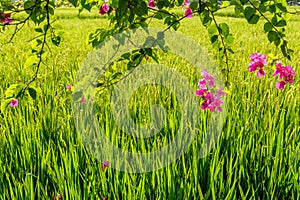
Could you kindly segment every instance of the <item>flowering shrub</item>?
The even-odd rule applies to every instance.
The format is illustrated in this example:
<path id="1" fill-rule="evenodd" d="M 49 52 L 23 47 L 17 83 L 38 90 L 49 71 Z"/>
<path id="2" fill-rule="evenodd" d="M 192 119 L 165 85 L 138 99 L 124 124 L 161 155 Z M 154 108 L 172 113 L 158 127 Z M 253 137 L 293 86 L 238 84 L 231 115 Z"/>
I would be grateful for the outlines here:
<path id="1" fill-rule="evenodd" d="M 253 72 L 257 70 L 258 69 L 257 73 L 257 77 L 261 77 L 266 75 L 264 70 L 263 67 L 268 64 L 267 63 L 266 56 L 262 54 L 256 53 L 257 52 L 253 53 L 250 57 L 251 63 L 250 61 L 249 68 L 249 72 Z"/>
<path id="2" fill-rule="evenodd" d="M 272 76 L 274 76 L 278 75 L 279 79 L 284 79 L 281 81 L 276 83 L 276 89 L 281 89 L 283 90 L 285 85 L 288 83 L 292 83 L 294 82 L 294 78 L 295 72 L 292 68 L 291 66 L 284 66 L 280 63 L 282 62 L 277 62 L 276 65 L 276 69 Z M 268 64 L 267 62 L 266 55 L 260 54 L 256 52 L 250 56 L 251 63 L 250 61 L 249 66 L 249 72 L 253 72 L 257 70 L 258 68 L 257 77 L 265 76 L 266 74 L 263 68 L 264 66 Z"/>
<path id="3" fill-rule="evenodd" d="M 76 7 L 79 6 L 79 12 L 86 10 L 91 12 L 93 6 L 98 6 L 100 15 L 109 15 L 110 24 L 115 24 L 109 30 L 101 29 L 96 30 L 88 36 L 88 42 L 95 47 L 113 35 L 118 33 L 127 29 L 135 29 L 141 27 L 148 27 L 153 22 L 153 18 L 163 21 L 166 26 L 166 30 L 171 29 L 177 30 L 185 18 L 191 19 L 195 14 L 200 17 L 202 24 L 207 30 L 212 45 L 218 54 L 220 59 L 225 64 L 222 70 L 227 83 L 229 77 L 230 67 L 229 63 L 230 57 L 234 52 L 232 48 L 234 43 L 234 38 L 227 23 L 218 23 L 215 14 L 221 9 L 227 7 L 233 7 L 236 15 L 242 15 L 249 24 L 257 24 L 260 20 L 264 20 L 263 27 L 269 42 L 272 43 L 281 50 L 283 56 L 290 60 L 292 50 L 288 47 L 288 43 L 285 37 L 285 32 L 290 13 L 286 10 L 286 1 L 276 1 L 268 0 L 260 2 L 244 1 L 225 1 L 220 6 L 217 1 L 161 0 L 101 0 L 97 3 L 90 1 L 68 0 L 69 3 Z M 8 94 L 13 94 L 6 97 L 5 104 L 12 107 L 17 106 L 19 97 L 27 93 L 33 98 L 36 99 L 37 91 L 29 85 L 36 79 L 47 46 L 50 40 L 56 46 L 60 45 L 61 35 L 55 33 L 52 25 L 55 13 L 55 0 L 25 0 L 21 9 L 18 4 L 11 1 L 0 1 L 0 26 L 5 27 L 16 26 L 16 32 L 20 31 L 24 24 L 31 20 L 39 27 L 35 29 L 37 35 L 32 39 L 36 41 L 36 46 L 32 46 L 32 54 L 25 63 L 30 63 L 32 67 L 37 69 L 32 79 L 25 84 L 20 84 L 16 87 L 7 89 L 12 91 Z M 205 85 L 209 87 L 214 87 L 214 78 L 204 70 L 202 73 L 203 79 L 196 94 L 203 99 L 201 108 L 213 111 L 221 111 L 220 105 L 224 103 L 220 98 L 223 93 L 213 94 Z M 279 80 L 276 84 L 276 89 L 284 89 L 286 85 L 294 82 L 294 78 L 295 72 L 291 66 L 284 66 L 279 62 L 273 75 L 278 76 Z M 264 67 L 268 64 L 265 55 L 254 52 L 250 57 L 249 72 L 256 72 L 257 77 L 267 76 Z M 156 62 L 158 59 L 151 49 L 144 51 L 139 49 L 140 55 L 148 60 L 152 57 Z M 184 13 L 173 12 L 173 7 L 181 7 Z M 24 13 L 23 19 L 14 18 L 15 13 Z M 86 103 L 82 93 L 77 100 L 81 103 Z M 130 57 L 124 57 L 129 61 L 128 66 L 135 61 Z M 156 38 L 160 40 L 159 44 L 163 44 L 163 38 Z M 71 84 L 65 88 L 71 92 Z M 114 78 L 109 78 L 106 80 L 111 80 Z"/>
<path id="4" fill-rule="evenodd" d="M 276 69 L 272 76 L 274 76 L 278 75 L 279 79 L 284 79 L 281 81 L 276 83 L 276 88 L 279 89 L 284 89 L 284 86 L 288 83 L 292 83 L 294 82 L 294 78 L 295 72 L 292 68 L 291 66 L 284 66 L 279 62 L 277 62 L 276 65 Z"/>
<path id="5" fill-rule="evenodd" d="M 221 97 L 226 95 L 227 94 L 223 91 L 223 87 L 221 86 L 216 92 L 216 94 L 214 94 L 207 89 L 207 86 L 211 87 L 215 86 L 214 80 L 216 79 L 212 76 L 212 75 L 208 73 L 206 69 L 204 68 L 201 73 L 201 74 L 203 77 L 204 78 L 200 80 L 198 84 L 199 88 L 196 92 L 196 96 L 200 96 L 202 99 L 201 108 L 202 110 L 206 110 L 209 109 L 211 113 L 212 112 L 222 112 L 222 109 L 221 104 L 225 104 L 224 103 L 221 98 Z"/>

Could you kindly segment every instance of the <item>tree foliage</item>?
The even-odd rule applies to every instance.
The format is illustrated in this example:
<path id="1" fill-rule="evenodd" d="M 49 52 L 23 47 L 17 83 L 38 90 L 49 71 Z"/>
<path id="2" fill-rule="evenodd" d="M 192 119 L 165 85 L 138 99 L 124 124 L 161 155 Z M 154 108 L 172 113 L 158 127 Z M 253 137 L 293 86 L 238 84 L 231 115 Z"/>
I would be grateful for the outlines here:
<path id="1" fill-rule="evenodd" d="M 177 31 L 184 18 L 195 17 L 200 17 L 202 24 L 207 30 L 212 45 L 218 54 L 224 65 L 222 70 L 228 79 L 230 70 L 229 61 L 231 54 L 234 54 L 233 43 L 234 45 L 234 38 L 227 23 L 219 23 L 215 16 L 218 11 L 227 7 L 234 7 L 235 14 L 244 18 L 246 23 L 256 25 L 260 20 L 263 21 L 263 28 L 266 35 L 266 39 L 280 49 L 284 57 L 290 60 L 292 51 L 288 46 L 288 42 L 286 39 L 286 27 L 291 14 L 287 9 L 287 4 L 285 0 L 241 0 L 223 1 L 221 6 L 217 0 L 203 0 L 199 1 L 175 0 L 134 0 L 112 0 L 108 1 L 82 0 L 28 0 L 18 1 L 2 0 L 0 3 L 0 15 L 2 31 L 5 31 L 7 27 L 15 29 L 7 42 L 11 42 L 28 22 L 33 21 L 36 25 L 35 31 L 36 35 L 33 39 L 35 43 L 25 64 L 36 69 L 35 73 L 30 81 L 18 85 L 23 89 L 13 90 L 13 96 L 16 98 L 24 94 L 29 93 L 31 97 L 37 96 L 30 85 L 36 78 L 43 61 L 43 57 L 50 40 L 54 46 L 59 46 L 62 35 L 56 31 L 52 24 L 54 20 L 55 10 L 56 6 L 67 5 L 77 7 L 80 13 L 84 10 L 91 12 L 93 7 L 99 8 L 99 13 L 108 15 L 111 24 L 111 28 L 107 30 L 98 28 L 87 36 L 89 42 L 93 47 L 97 47 L 101 43 L 113 35 L 129 29 L 144 28 L 152 25 L 152 19 L 157 19 L 163 21 L 166 31 L 170 29 Z M 130 54 L 123 55 L 121 60 L 128 60 L 128 69 L 137 67 L 141 59 L 151 57 L 158 62 L 158 56 L 152 48 L 147 49 L 138 49 Z M 177 7 L 188 8 L 192 15 L 187 15 L 173 11 Z M 163 45 L 163 35 L 156 38 L 147 38 L 145 42 L 149 42 L 150 39 L 157 42 L 157 44 Z M 14 17 L 19 13 L 24 13 L 22 19 Z M 99 84 L 102 85 L 109 85 L 114 82 Z M 103 5 L 107 6 L 103 11 Z M 113 78 L 119 77 L 115 74 Z"/>

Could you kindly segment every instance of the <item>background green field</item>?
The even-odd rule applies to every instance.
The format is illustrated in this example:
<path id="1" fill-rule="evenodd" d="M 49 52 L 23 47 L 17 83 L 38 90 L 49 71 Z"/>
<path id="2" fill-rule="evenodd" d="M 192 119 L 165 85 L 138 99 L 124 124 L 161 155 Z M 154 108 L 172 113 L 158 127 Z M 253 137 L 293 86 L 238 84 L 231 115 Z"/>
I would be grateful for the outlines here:
<path id="1" fill-rule="evenodd" d="M 105 196 L 109 199 L 262 199 L 300 199 L 300 121 L 299 116 L 300 84 L 299 79 L 300 67 L 300 16 L 292 16 L 287 28 L 288 45 L 295 51 L 290 62 L 283 59 L 278 49 L 269 44 L 263 30 L 263 23 L 259 22 L 260 26 L 248 25 L 245 19 L 233 17 L 233 12 L 228 9 L 218 13 L 217 22 L 228 22 L 236 39 L 234 48 L 235 54 L 231 56 L 230 91 L 226 104 L 227 119 L 217 144 L 207 157 L 197 160 L 196 152 L 202 137 L 192 143 L 188 151 L 175 162 L 166 168 L 145 174 L 129 174 L 108 168 L 102 173 L 101 166 L 103 161 L 96 160 L 85 149 L 76 130 L 72 116 L 72 94 L 65 89 L 66 84 L 75 82 L 77 72 L 85 58 L 92 49 L 86 42 L 87 34 L 99 27 L 109 28 L 108 20 L 98 14 L 96 10 L 90 13 L 83 13 L 78 17 L 76 9 L 59 9 L 54 27 L 59 31 L 64 31 L 62 43 L 59 47 L 52 47 L 48 52 L 35 85 L 40 89 L 36 101 L 20 101 L 17 107 L 8 109 L 0 115 L 0 199 L 49 199 L 58 193 L 62 194 L 64 199 L 101 199 Z M 10 44 L 1 45 L 0 78 L 1 82 L 0 97 L 4 99 L 4 91 L 12 84 L 30 80 L 35 69 L 24 67 L 27 51 L 31 48 L 29 39 L 33 36 L 35 25 L 25 27 Z M 257 79 L 255 74 L 248 72 L 249 56 L 255 51 L 266 54 L 274 53 L 285 64 L 291 64 L 296 71 L 295 82 L 282 91 L 275 90 L 276 78 L 272 77 L 273 66 L 269 65 L 267 77 Z M 137 141 L 131 138 L 118 139 L 119 131 L 113 124 L 113 116 L 105 114 L 101 120 L 105 120 L 105 132 L 111 140 L 124 147 L 130 146 L 145 152 L 150 147 L 159 146 L 157 141 L 168 142 L 165 138 L 172 137 L 179 122 L 177 113 L 179 109 L 176 105 L 165 105 L 170 111 L 168 123 L 165 130 L 151 140 Z M 150 117 L 146 107 L 154 102 L 163 102 L 172 95 L 169 91 L 153 86 L 147 86 L 138 92 L 131 103 L 133 118 L 140 122 Z M 207 31 L 201 25 L 199 17 L 194 17 L 190 20 L 184 20 L 179 30 L 204 46 L 218 65 L 223 65 L 217 60 L 208 38 Z M 183 72 L 196 90 L 198 77 L 193 77 L 187 67 L 173 57 L 161 53 L 161 58 L 165 63 Z M 99 112 L 103 112 L 110 106 L 109 95 L 98 101 L 100 107 Z M 0 34 L 1 43 L 7 42 L 10 29 Z M 204 119 L 209 116 L 209 112 L 199 111 L 199 118 Z M 161 94 L 157 99 L 153 99 L 154 94 Z M 158 27 L 162 24 L 152 24 Z"/>

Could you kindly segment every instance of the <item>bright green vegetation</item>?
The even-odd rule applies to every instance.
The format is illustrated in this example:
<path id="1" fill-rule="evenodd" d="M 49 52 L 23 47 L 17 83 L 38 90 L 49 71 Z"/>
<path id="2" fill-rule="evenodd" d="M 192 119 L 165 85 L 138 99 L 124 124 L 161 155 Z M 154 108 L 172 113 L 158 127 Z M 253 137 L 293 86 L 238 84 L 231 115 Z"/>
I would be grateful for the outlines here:
<path id="1" fill-rule="evenodd" d="M 282 60 L 285 65 L 292 64 L 296 72 L 295 83 L 287 86 L 283 92 L 275 89 L 276 78 L 272 77 L 273 66 L 269 65 L 267 77 L 257 79 L 255 74 L 248 72 L 249 55 L 255 51 L 266 54 L 272 53 L 281 58 L 280 51 L 269 44 L 261 26 L 250 26 L 243 19 L 228 17 L 224 10 L 224 16 L 218 16 L 218 22 L 228 22 L 236 39 L 235 54 L 231 56 L 230 93 L 226 103 L 227 117 L 221 136 L 213 149 L 206 158 L 196 159 L 197 145 L 202 142 L 203 133 L 200 129 L 198 140 L 194 141 L 186 153 L 175 162 L 166 168 L 145 174 L 129 174 L 108 168 L 103 173 L 101 169 L 102 161 L 95 160 L 81 143 L 80 135 L 76 130 L 72 116 L 72 94 L 65 89 L 66 84 L 75 82 L 77 72 L 85 58 L 92 49 L 86 42 L 87 34 L 97 27 L 108 28 L 108 22 L 95 11 L 91 14 L 84 13 L 79 20 L 74 9 L 58 9 L 57 31 L 64 31 L 64 39 L 59 47 L 51 47 L 39 76 L 34 85 L 40 89 L 36 101 L 20 100 L 19 106 L 7 109 L 0 117 L 0 199 L 49 199 L 60 192 L 64 199 L 101 199 L 105 196 L 109 199 L 278 199 L 299 199 L 300 189 L 300 84 L 299 80 L 300 68 L 299 37 L 300 17 L 293 17 L 288 26 L 287 35 L 290 47 L 295 50 L 292 61 Z M 140 123 L 149 122 L 148 104 L 171 102 L 164 105 L 168 111 L 168 119 L 163 130 L 151 139 L 138 140 L 125 134 L 121 135 L 113 120 L 113 116 L 108 113 L 110 104 L 108 95 L 99 100 L 100 119 L 108 137 L 121 147 L 130 148 L 143 152 L 158 149 L 173 137 L 179 124 L 180 107 L 170 91 L 153 85 L 148 85 L 138 90 L 131 102 L 131 114 L 134 120 Z M 17 82 L 30 80 L 35 70 L 23 67 L 34 26 L 30 28 L 26 27 L 11 44 L 1 46 L 0 78 L 1 82 L 0 93 L 3 100 L 6 87 Z M 200 25 L 200 21 L 196 16 L 191 19 L 183 21 L 180 31 L 191 37 L 205 47 L 211 56 L 215 55 L 210 45 L 206 30 Z M 198 77 L 194 77 L 189 69 L 174 57 L 161 54 L 163 62 L 183 72 L 196 90 Z M 204 130 L 205 120 L 210 114 L 199 109 L 199 120 Z M 0 38 L 2 43 L 8 39 L 5 33 L 1 33 Z"/>

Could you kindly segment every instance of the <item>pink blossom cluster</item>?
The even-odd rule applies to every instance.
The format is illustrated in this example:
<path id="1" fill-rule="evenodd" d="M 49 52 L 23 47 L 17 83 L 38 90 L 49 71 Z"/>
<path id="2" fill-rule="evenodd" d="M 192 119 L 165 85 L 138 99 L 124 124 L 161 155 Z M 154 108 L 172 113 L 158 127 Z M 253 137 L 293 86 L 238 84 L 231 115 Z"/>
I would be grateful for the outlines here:
<path id="1" fill-rule="evenodd" d="M 291 66 L 283 66 L 282 63 L 278 62 L 276 64 L 276 69 L 272 76 L 274 76 L 278 75 L 279 79 L 284 79 L 281 81 L 276 83 L 276 88 L 279 89 L 284 89 L 284 86 L 288 83 L 292 83 L 294 82 L 294 78 L 295 72 L 292 68 Z"/>
<path id="2" fill-rule="evenodd" d="M 107 3 L 103 3 L 105 4 L 102 4 L 101 8 L 100 6 L 99 14 L 102 15 L 106 14 L 109 10 L 110 9 L 108 4 Z"/>
<path id="3" fill-rule="evenodd" d="M 294 78 L 295 72 L 292 68 L 291 66 L 283 66 L 281 62 L 277 62 L 276 65 L 276 69 L 272 76 L 274 76 L 278 75 L 279 79 L 284 79 L 281 81 L 276 83 L 276 89 L 282 89 L 282 91 L 287 83 L 292 83 L 294 82 Z M 266 75 L 266 74 L 263 68 L 267 63 L 266 55 L 265 55 L 255 52 L 250 57 L 251 62 L 249 64 L 249 72 L 253 72 L 257 70 L 257 77 L 261 77 Z"/>
<path id="4" fill-rule="evenodd" d="M 148 8 L 157 9 L 158 8 L 155 4 L 154 0 L 149 0 L 148 3 Z"/>
<path id="5" fill-rule="evenodd" d="M 266 59 L 266 55 L 260 54 L 256 52 L 254 53 L 250 56 L 251 63 L 250 61 L 249 66 L 249 72 L 253 72 L 257 70 L 258 69 L 257 73 L 257 77 L 261 77 L 266 75 L 265 71 L 264 71 L 263 67 L 268 64 Z"/>
<path id="6" fill-rule="evenodd" d="M 5 14 L 4 12 L 2 15 L 1 13 L 0 20 L 4 25 L 8 25 L 12 23 L 13 19 L 12 21 L 11 14 L 9 13 Z"/>
<path id="7" fill-rule="evenodd" d="M 225 96 L 226 94 L 223 90 L 223 89 L 221 86 L 216 92 L 216 94 L 214 94 L 207 89 L 206 85 L 211 87 L 215 86 L 215 82 L 214 84 L 215 79 L 212 75 L 207 72 L 205 68 L 204 68 L 201 73 L 203 79 L 200 80 L 198 84 L 199 88 L 196 92 L 196 96 L 200 96 L 204 101 L 202 102 L 201 107 L 202 110 L 206 110 L 209 109 L 211 113 L 212 112 L 222 112 L 222 109 L 221 104 L 225 104 L 224 103 L 221 98 L 221 96 Z"/>
<path id="8" fill-rule="evenodd" d="M 182 9 L 183 11 L 186 5 L 187 7 L 185 11 L 185 16 L 190 19 L 191 17 L 192 19 L 192 9 L 190 8 L 190 4 L 189 0 L 185 0 L 182 4 Z"/>

